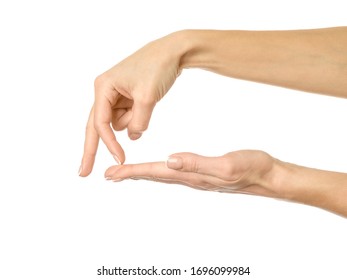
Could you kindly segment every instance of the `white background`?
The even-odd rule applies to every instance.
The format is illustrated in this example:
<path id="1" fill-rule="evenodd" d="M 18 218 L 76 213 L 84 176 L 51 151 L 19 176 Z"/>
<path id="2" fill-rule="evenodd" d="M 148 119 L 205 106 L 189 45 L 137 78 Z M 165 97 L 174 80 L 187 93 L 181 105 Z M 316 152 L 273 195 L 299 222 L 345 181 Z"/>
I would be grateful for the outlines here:
<path id="1" fill-rule="evenodd" d="M 347 224 L 345 219 L 317 208 L 270 199 L 196 191 L 182 186 L 139 181 L 112 183 L 104 180 L 103 173 L 114 161 L 101 143 L 93 175 L 84 179 L 77 176 L 83 145 L 86 120 L 93 101 L 93 84 L 94 78 L 149 41 L 180 29 L 301 29 L 347 25 L 345 1 L 217 1 L 129 1 L 0 1 L 0 223 L 0 279 L 163 279 L 152 277 L 104 277 L 95 275 L 98 268 L 120 266 L 127 268 L 152 266 L 188 269 L 193 266 L 250 266 L 251 276 L 238 279 L 346 279 Z M 346 130 L 347 100 L 304 93 L 227 78 L 199 70 L 185 70 L 168 94 L 156 107 L 149 129 L 139 141 L 131 142 L 124 132 L 117 134 L 130 163 L 166 159 L 171 153 L 187 151 L 208 155 L 219 155 L 238 149 L 261 149 L 283 160 L 303 165 L 345 172 L 347 167 Z M 212 279 L 185 275 L 166 279 Z"/>

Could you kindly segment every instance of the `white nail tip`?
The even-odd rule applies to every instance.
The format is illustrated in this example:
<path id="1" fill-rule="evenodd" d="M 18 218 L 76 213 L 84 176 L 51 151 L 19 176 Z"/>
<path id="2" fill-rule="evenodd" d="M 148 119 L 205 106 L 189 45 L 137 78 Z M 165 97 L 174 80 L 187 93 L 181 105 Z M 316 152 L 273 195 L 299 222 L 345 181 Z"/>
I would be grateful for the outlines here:
<path id="1" fill-rule="evenodd" d="M 113 157 L 116 161 L 118 165 L 121 165 L 121 163 L 119 159 L 116 155 L 113 155 Z"/>
<path id="2" fill-rule="evenodd" d="M 78 172 L 78 176 L 80 176 L 82 171 L 82 164 L 79 168 Z"/>
<path id="3" fill-rule="evenodd" d="M 169 157 L 167 160 L 168 163 L 177 163 L 178 161 L 178 159 L 177 158 L 173 158 Z"/>

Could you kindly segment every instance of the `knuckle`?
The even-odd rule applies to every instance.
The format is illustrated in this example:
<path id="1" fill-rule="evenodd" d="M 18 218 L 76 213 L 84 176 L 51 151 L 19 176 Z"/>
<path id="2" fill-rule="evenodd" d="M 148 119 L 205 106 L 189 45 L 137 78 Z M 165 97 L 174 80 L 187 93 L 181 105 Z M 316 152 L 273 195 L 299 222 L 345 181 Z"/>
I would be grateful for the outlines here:
<path id="1" fill-rule="evenodd" d="M 93 123 L 92 125 L 91 122 L 88 122 L 85 127 L 85 131 L 87 132 L 92 130 L 93 129 L 94 129 Z"/>
<path id="2" fill-rule="evenodd" d="M 103 75 L 100 75 L 96 77 L 94 81 L 94 87 L 96 88 L 100 87 L 100 86 L 104 81 Z"/>
<path id="3" fill-rule="evenodd" d="M 94 127 L 96 131 L 100 131 L 101 128 L 101 124 L 97 121 L 95 119 L 94 123 Z"/>
<path id="4" fill-rule="evenodd" d="M 94 124 L 94 128 L 100 136 L 100 132 L 102 134 L 105 130 L 106 132 L 107 127 L 105 126 L 106 125 L 98 121 L 95 121 Z"/>
<path id="5" fill-rule="evenodd" d="M 129 129 L 131 132 L 132 133 L 140 133 L 138 134 L 145 132 L 143 131 L 147 130 L 148 126 L 149 125 L 144 123 L 142 124 L 132 124 L 129 128 Z"/>
<path id="6" fill-rule="evenodd" d="M 231 181 L 235 180 L 235 166 L 230 160 L 230 159 L 224 157 L 222 158 L 221 171 L 221 178 L 227 180 L 227 181 Z"/>
<path id="7" fill-rule="evenodd" d="M 92 131 L 93 133 L 94 127 L 92 125 L 88 124 L 87 124 L 85 128 L 85 132 L 86 138 Z"/>
<path id="8" fill-rule="evenodd" d="M 195 158 L 190 157 L 188 158 L 187 158 L 184 164 L 184 169 L 186 169 L 188 171 L 195 173 L 199 173 L 199 168 L 200 170 L 198 162 Z"/>
<path id="9" fill-rule="evenodd" d="M 147 107 L 151 107 L 155 106 L 156 102 L 154 98 L 151 96 L 149 96 L 145 98 L 140 101 L 142 105 Z"/>
<path id="10" fill-rule="evenodd" d="M 106 81 L 107 81 L 107 77 L 105 73 L 104 73 L 100 75 L 95 78 L 94 83 L 94 88 L 97 89 L 98 89 L 104 85 L 105 85 Z"/>
<path id="11" fill-rule="evenodd" d="M 91 122 L 88 122 L 85 127 L 85 131 L 86 135 L 94 134 L 96 129 L 95 128 L 95 124 Z"/>
<path id="12" fill-rule="evenodd" d="M 154 107 L 156 103 L 155 94 L 153 94 L 153 91 L 149 90 L 143 90 L 142 93 L 137 96 L 136 101 L 140 106 L 149 107 Z"/>
<path id="13" fill-rule="evenodd" d="M 97 151 L 95 150 L 88 150 L 87 152 L 86 150 L 85 157 L 91 159 L 89 158 L 94 159 L 96 157 Z"/>

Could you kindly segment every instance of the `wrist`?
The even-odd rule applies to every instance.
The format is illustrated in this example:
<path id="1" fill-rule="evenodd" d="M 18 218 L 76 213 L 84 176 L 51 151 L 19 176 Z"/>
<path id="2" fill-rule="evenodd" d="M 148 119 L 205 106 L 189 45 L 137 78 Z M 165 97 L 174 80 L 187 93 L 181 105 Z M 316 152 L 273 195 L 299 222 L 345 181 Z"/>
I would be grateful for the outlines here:
<path id="1" fill-rule="evenodd" d="M 322 208 L 347 217 L 346 196 L 347 198 L 347 175 L 343 173 L 314 169 L 275 160 L 274 166 L 271 172 L 272 174 L 268 183 L 273 188 L 277 190 L 280 196 L 278 197 L 286 200 Z"/>
<path id="2" fill-rule="evenodd" d="M 250 41 L 251 35 L 249 32 L 226 30 L 183 30 L 178 32 L 174 33 L 177 38 L 176 42 L 181 45 L 179 47 L 181 51 L 179 67 L 180 70 L 190 68 L 199 68 L 227 76 L 243 78 L 240 71 L 245 64 L 245 58 L 241 55 L 249 45 L 252 45 Z M 250 62 L 254 60 L 253 56 L 250 60 Z M 256 57 L 259 56 L 257 52 Z M 238 67 L 234 67 L 235 64 Z"/>
<path id="3" fill-rule="evenodd" d="M 275 190 L 279 198 L 286 200 L 293 201 L 297 201 L 298 196 L 298 192 L 293 185 L 293 179 L 295 177 L 297 166 L 286 162 L 281 161 L 277 159 L 273 158 L 273 166 L 268 176 L 266 181 L 267 185 L 270 189 Z"/>
<path id="4" fill-rule="evenodd" d="M 186 68 L 190 68 L 195 55 L 195 49 L 197 48 L 196 43 L 194 39 L 196 35 L 196 30 L 181 30 L 170 34 L 164 38 L 168 40 L 170 45 L 172 46 L 172 52 L 178 65 L 179 70 L 181 71 Z"/>
<path id="5" fill-rule="evenodd" d="M 289 169 L 286 163 L 279 160 L 264 152 L 261 152 L 264 157 L 259 164 L 252 167 L 258 170 L 255 177 L 250 180 L 251 185 L 255 185 L 260 186 L 263 191 L 260 193 L 255 193 L 262 195 L 282 199 L 289 200 L 293 200 L 293 195 L 290 189 L 285 186 L 287 186 L 286 181 L 289 176 Z"/>
<path id="6" fill-rule="evenodd" d="M 290 201 L 302 203 L 316 206 L 320 206 L 325 197 L 329 192 L 329 187 L 328 189 L 325 181 L 321 175 L 329 172 L 301 166 L 277 160 L 276 167 L 277 171 L 273 183 L 277 188 L 281 190 L 282 198 Z"/>
<path id="7" fill-rule="evenodd" d="M 216 53 L 214 53 L 213 47 L 213 43 L 216 43 L 217 38 L 216 37 L 222 31 L 200 30 L 182 30 L 171 34 L 173 38 L 177 45 L 177 48 L 179 52 L 179 69 L 181 70 L 189 68 L 198 68 L 212 70 L 213 58 L 216 57 Z"/>
<path id="8" fill-rule="evenodd" d="M 189 30 L 180 30 L 182 31 L 177 31 L 169 34 L 150 43 L 158 46 L 157 51 L 164 55 L 169 66 L 174 65 L 177 69 L 179 74 L 185 67 L 183 66 L 185 59 L 186 55 L 190 53 L 193 49 L 193 45 L 191 41 L 191 36 Z"/>
<path id="9" fill-rule="evenodd" d="M 310 181 L 309 183 L 310 176 L 308 176 L 307 171 L 312 169 L 281 161 L 277 159 L 274 159 L 273 167 L 268 177 L 267 184 L 271 189 L 276 190 L 280 198 L 285 200 L 307 204 L 312 204 L 312 202 L 317 195 L 317 189 L 310 187 Z"/>

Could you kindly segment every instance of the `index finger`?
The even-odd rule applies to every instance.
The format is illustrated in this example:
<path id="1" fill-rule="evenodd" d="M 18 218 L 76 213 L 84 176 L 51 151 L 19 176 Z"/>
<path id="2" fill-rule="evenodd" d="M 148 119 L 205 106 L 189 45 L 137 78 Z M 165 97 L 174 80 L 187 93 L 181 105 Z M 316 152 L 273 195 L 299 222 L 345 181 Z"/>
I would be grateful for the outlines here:
<path id="1" fill-rule="evenodd" d="M 143 179 L 161 182 L 165 183 L 169 183 L 180 184 L 199 189 L 210 190 L 214 189 L 217 185 L 219 187 L 224 185 L 226 183 L 224 181 L 214 177 L 208 175 L 191 172 L 184 172 L 171 169 L 167 167 L 165 162 L 150 162 L 148 163 L 132 164 L 128 164 L 120 166 L 113 166 L 109 168 L 105 173 L 105 177 L 116 182 L 119 181 L 130 178 Z"/>
<path id="2" fill-rule="evenodd" d="M 167 168 L 165 162 L 150 162 L 152 163 L 130 164 L 110 167 L 105 173 L 106 180 L 112 180 L 115 182 L 121 181 L 125 179 L 140 179 L 154 181 L 169 184 L 178 184 L 201 190 L 205 190 L 198 186 L 197 183 L 198 178 L 196 178 L 199 174 L 193 174 L 194 179 L 187 173 L 182 172 L 173 170 Z M 191 181 L 195 181 L 195 183 Z"/>
<path id="3" fill-rule="evenodd" d="M 99 138 L 99 136 L 96 131 L 94 127 L 94 106 L 93 106 L 89 115 L 88 121 L 87 123 L 85 137 L 84 150 L 81 167 L 80 168 L 79 174 L 81 177 L 85 177 L 89 175 L 92 171 L 98 146 Z"/>
<path id="4" fill-rule="evenodd" d="M 116 139 L 115 135 L 110 125 L 112 121 L 112 105 L 113 105 L 106 95 L 96 92 L 95 99 L 94 126 L 98 134 L 118 164 L 122 164 L 125 160 L 125 156 L 124 152 L 122 148 Z"/>

